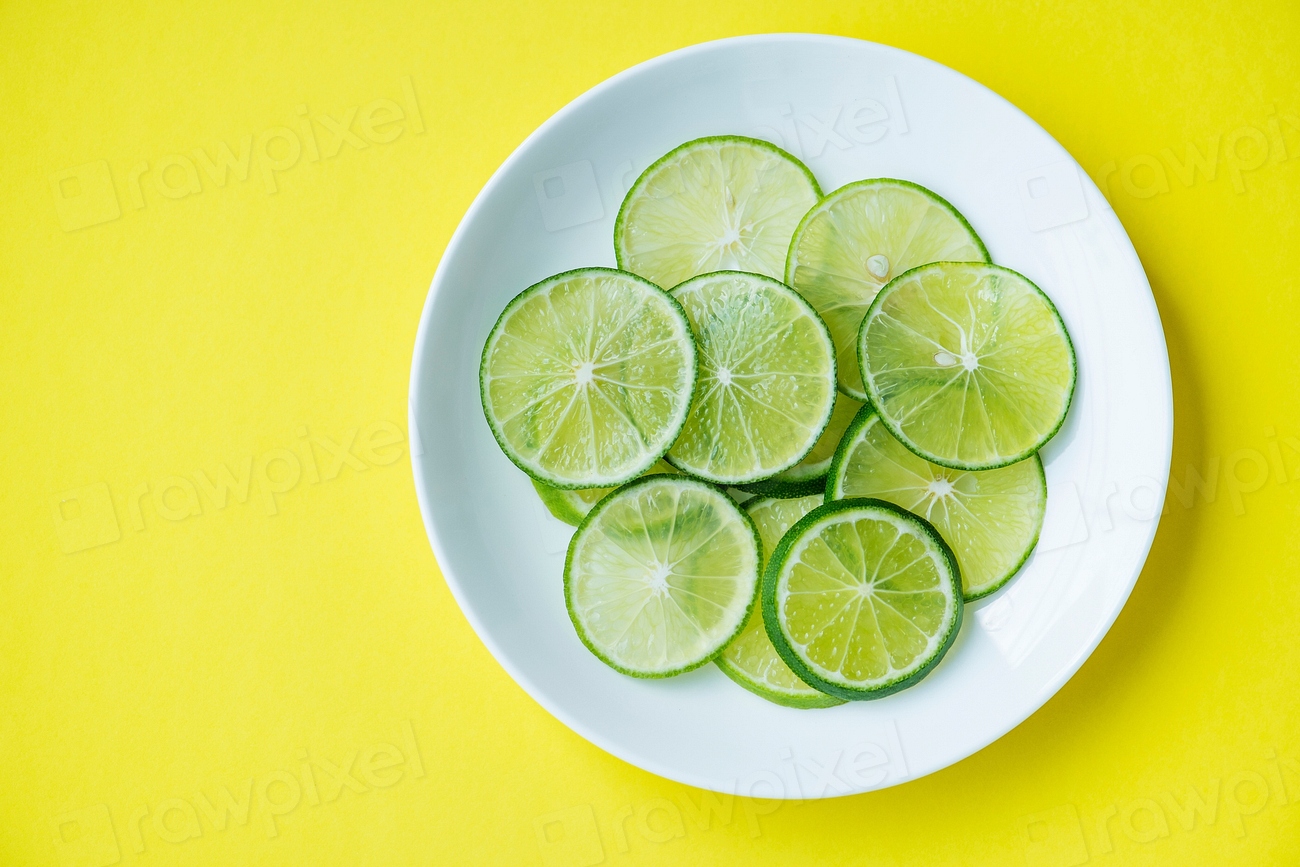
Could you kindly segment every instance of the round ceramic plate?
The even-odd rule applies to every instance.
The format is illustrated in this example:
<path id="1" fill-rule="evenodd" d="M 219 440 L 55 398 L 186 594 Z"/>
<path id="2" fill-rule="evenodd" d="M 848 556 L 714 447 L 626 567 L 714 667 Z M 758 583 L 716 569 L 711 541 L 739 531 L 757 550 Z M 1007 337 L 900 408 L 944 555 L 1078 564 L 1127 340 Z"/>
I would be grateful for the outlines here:
<path id="1" fill-rule="evenodd" d="M 465 616 L 501 665 L 542 706 L 594 744 L 643 769 L 693 786 L 757 797 L 815 798 L 862 792 L 914 779 L 959 761 L 1003 735 L 1039 708 L 1084 662 L 1123 607 L 1148 553 L 1162 505 L 1172 445 L 1172 397 L 1167 354 L 1157 310 L 1138 257 L 1112 209 L 1071 156 L 1032 120 L 996 94 L 946 67 L 900 50 L 849 38 L 772 34 L 698 45 L 643 63 L 597 86 L 555 114 L 514 152 L 480 193 L 449 243 L 425 303 L 415 349 L 410 396 L 413 467 L 420 508 L 438 563 Z M 648 164 L 684 141 L 717 133 L 765 138 L 803 159 L 826 191 L 861 178 L 892 177 L 918 182 L 945 197 L 969 219 L 996 261 L 1028 276 L 1054 299 L 1073 337 L 1079 360 L 1078 386 L 1066 425 L 1043 452 L 1050 494 L 1042 539 L 1022 572 L 997 594 L 969 606 L 961 633 L 943 662 L 917 686 L 880 700 L 817 710 L 793 710 L 768 703 L 731 683 L 714 665 L 663 681 L 633 680 L 600 663 L 580 642 L 565 610 L 561 571 L 571 528 L 548 515 L 527 478 L 500 452 L 482 416 L 477 372 L 483 343 L 501 310 L 517 292 L 549 275 L 585 265 L 614 266 L 613 225 L 624 192 Z"/>

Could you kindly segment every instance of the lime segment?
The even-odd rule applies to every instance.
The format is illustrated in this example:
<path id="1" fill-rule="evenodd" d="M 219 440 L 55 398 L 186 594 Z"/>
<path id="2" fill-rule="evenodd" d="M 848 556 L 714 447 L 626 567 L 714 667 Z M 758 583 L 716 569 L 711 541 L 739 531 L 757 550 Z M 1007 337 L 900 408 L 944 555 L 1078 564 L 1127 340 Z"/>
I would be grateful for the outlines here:
<path id="1" fill-rule="evenodd" d="M 800 295 L 780 281 L 754 274 L 728 271 L 702 275 L 677 286 L 671 294 L 683 305 L 696 338 L 700 357 L 700 384 L 684 428 L 667 456 L 670 463 L 687 473 L 721 484 L 739 484 L 764 479 L 793 466 L 805 457 L 823 433 L 833 410 L 835 391 L 834 349 L 824 323 Z"/>
<path id="2" fill-rule="evenodd" d="M 681 476 L 661 474 L 634 481 L 600 501 L 576 532 L 567 551 L 564 582 L 568 611 L 582 641 L 596 656 L 622 673 L 643 677 L 666 677 L 697 667 L 712 659 L 741 629 L 753 605 L 757 588 L 760 551 L 754 523 L 726 494 L 711 485 Z"/>
<path id="3" fill-rule="evenodd" d="M 806 515 L 782 538 L 765 571 L 762 598 L 765 627 L 778 652 L 799 678 L 829 694 L 848 700 L 874 699 L 898 691 L 920 680 L 937 664 L 954 641 L 962 616 L 963 606 L 958 567 L 946 543 L 927 522 L 891 504 L 869 498 L 829 502 Z"/>
<path id="4" fill-rule="evenodd" d="M 867 399 L 856 356 L 856 343 L 860 322 L 878 291 L 895 276 L 917 266 L 936 261 L 989 261 L 987 250 L 963 217 L 945 200 L 923 187 L 901 180 L 875 179 L 851 183 L 831 193 L 804 217 L 794 235 L 786 264 L 785 280 L 807 298 L 825 320 L 836 342 L 840 390 L 859 400 Z"/>
<path id="5" fill-rule="evenodd" d="M 841 704 L 842 700 L 827 695 L 807 685 L 784 662 L 773 646 L 765 631 L 761 610 L 756 606 L 741 632 L 714 661 L 725 674 L 741 686 L 774 703 L 797 708 L 820 708 Z M 758 529 L 764 551 L 772 551 L 786 531 L 808 512 L 822 504 L 821 495 L 790 499 L 756 499 L 744 505 Z"/>
<path id="6" fill-rule="evenodd" d="M 1016 272 L 991 264 L 941 262 L 918 268 L 895 279 L 881 291 L 864 320 L 858 344 L 861 365 L 871 402 L 890 431 L 908 448 L 931 462 L 956 469 L 981 470 L 1005 466 L 1028 458 L 1058 431 L 1068 410 L 1075 386 L 1076 364 L 1072 343 L 1056 308 L 1037 286 Z"/>
<path id="7" fill-rule="evenodd" d="M 556 275 L 530 287 L 510 302 L 489 335 L 483 353 L 480 374 L 481 397 L 488 424 L 506 455 L 532 477 L 556 487 L 571 489 L 616 486 L 649 470 L 676 438 L 688 414 L 696 376 L 696 352 L 689 324 L 679 304 L 658 287 L 635 275 L 603 268 L 587 268 Z"/>
<path id="8" fill-rule="evenodd" d="M 1036 456 L 1001 469 L 974 472 L 948 469 L 922 459 L 903 447 L 887 430 L 874 411 L 866 407 L 850 426 L 833 464 L 826 492 L 830 498 L 867 497 L 889 501 L 928 520 L 953 549 L 960 569 L 965 601 L 971 601 L 996 591 L 1018 571 L 1036 545 L 1044 518 L 1047 492 L 1042 463 Z"/>
<path id="9" fill-rule="evenodd" d="M 816 203 L 821 193 L 810 171 L 790 154 L 764 141 L 733 136 L 717 136 L 698 139 L 679 146 L 649 167 L 630 188 L 616 220 L 614 243 L 619 266 L 669 289 L 695 275 L 720 270 L 751 271 L 781 280 L 790 238 L 803 215 Z"/>

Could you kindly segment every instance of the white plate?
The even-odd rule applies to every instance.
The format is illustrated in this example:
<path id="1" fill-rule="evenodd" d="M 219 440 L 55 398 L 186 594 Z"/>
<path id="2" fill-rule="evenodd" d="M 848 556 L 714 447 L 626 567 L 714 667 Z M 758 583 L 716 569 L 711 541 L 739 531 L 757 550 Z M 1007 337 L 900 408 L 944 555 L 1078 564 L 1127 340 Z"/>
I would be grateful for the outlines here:
<path id="1" fill-rule="evenodd" d="M 589 741 L 638 767 L 693 786 L 760 797 L 811 798 L 863 792 L 920 777 L 972 754 L 1016 726 L 1050 698 L 1087 658 L 1123 607 L 1147 554 L 1162 505 L 1172 446 L 1172 398 L 1167 354 L 1157 310 L 1138 258 L 1113 211 L 1069 154 L 1027 116 L 988 89 L 939 64 L 897 49 L 851 39 L 804 35 L 771 35 L 731 39 L 694 46 L 641 64 L 595 87 L 550 118 L 511 155 L 481 192 L 453 236 L 431 285 L 415 346 L 410 397 L 414 476 L 423 518 L 439 565 L 466 617 L 501 665 L 541 705 Z M 613 266 L 612 227 L 624 191 L 651 161 L 690 138 L 723 133 L 764 137 L 802 157 L 827 192 L 861 177 L 894 177 L 916 181 L 948 199 L 969 219 L 997 262 L 1024 273 L 1054 298 L 1073 336 L 1079 357 L 1079 385 L 1067 424 L 1044 452 L 1050 496 L 1042 542 L 1020 575 L 998 594 L 970 606 L 957 642 L 934 672 L 917 686 L 887 698 L 821 710 L 782 709 L 738 688 L 713 666 L 664 681 L 633 680 L 608 668 L 582 646 L 565 611 L 561 571 L 570 529 L 547 515 L 528 480 L 499 450 L 483 417 L 477 384 L 481 348 L 501 309 L 519 291 L 550 274 L 585 265 Z"/>

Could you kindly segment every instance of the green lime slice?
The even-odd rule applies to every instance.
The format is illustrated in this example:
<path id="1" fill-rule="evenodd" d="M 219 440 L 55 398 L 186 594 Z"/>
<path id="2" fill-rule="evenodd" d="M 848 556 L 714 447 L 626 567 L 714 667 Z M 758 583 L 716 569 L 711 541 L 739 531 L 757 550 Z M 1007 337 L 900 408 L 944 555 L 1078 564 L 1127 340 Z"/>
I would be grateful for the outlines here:
<path id="1" fill-rule="evenodd" d="M 533 478 L 564 489 L 612 487 L 639 476 L 655 464 L 679 434 L 687 416 L 696 378 L 696 351 L 688 320 L 680 305 L 660 288 L 635 275 L 604 268 L 585 268 L 553 276 L 526 289 L 509 303 L 490 333 L 484 348 L 480 371 L 481 399 L 490 429 L 507 456 Z"/>
<path id="2" fill-rule="evenodd" d="M 570 540 L 563 580 L 568 610 L 581 640 L 597 657 L 622 673 L 641 677 L 667 677 L 698 667 L 716 656 L 743 626 L 756 599 L 760 551 L 755 525 L 727 494 L 707 483 L 682 476 L 659 474 L 634 481 L 599 501 Z"/>
<path id="3" fill-rule="evenodd" d="M 829 498 L 869 497 L 888 501 L 928 520 L 953 549 L 960 568 L 964 599 L 968 602 L 990 594 L 1007 582 L 1022 566 L 1037 543 L 1045 513 L 1047 490 L 1043 468 L 1038 456 L 999 469 L 983 471 L 961 471 L 943 467 L 916 456 L 892 436 L 869 406 L 860 412 L 843 439 L 830 472 L 826 491 Z"/>
<path id="4" fill-rule="evenodd" d="M 702 273 L 723 270 L 749 271 L 781 279 L 790 238 L 801 218 L 818 200 L 821 192 L 811 172 L 792 155 L 764 141 L 736 136 L 713 136 L 686 142 L 654 163 L 636 180 L 622 203 L 615 225 L 614 246 L 619 267 L 640 275 L 667 289 Z"/>
<path id="5" fill-rule="evenodd" d="M 1062 425 L 1071 401 L 1076 379 L 1076 360 L 1071 340 L 1056 307 L 1038 287 L 1015 271 L 991 264 L 939 262 L 900 275 L 880 292 L 863 322 L 857 348 L 871 402 L 890 431 L 909 449 L 933 463 L 956 469 L 988 470 L 1023 461 L 1043 446 Z"/>
<path id="6" fill-rule="evenodd" d="M 699 351 L 699 386 L 687 420 L 666 459 L 686 473 L 721 484 L 733 485 L 762 480 L 798 464 L 814 446 L 831 418 L 836 390 L 834 348 L 824 322 L 797 292 L 776 280 L 756 274 L 727 271 L 698 276 L 678 285 L 671 293 L 686 311 Z"/>
<path id="7" fill-rule="evenodd" d="M 959 570 L 951 551 L 932 525 L 890 503 L 866 498 L 828 502 L 807 514 L 781 539 L 766 568 L 762 591 L 763 616 L 767 632 L 779 654 L 802 680 L 829 694 L 849 700 L 876 699 L 916 683 L 934 668 L 954 641 L 962 618 L 963 606 Z"/>
<path id="8" fill-rule="evenodd" d="M 551 514 L 558 519 L 573 526 L 578 526 L 595 505 L 606 495 L 616 489 L 611 487 L 566 490 L 558 488 L 533 479 L 532 483 L 541 500 Z M 661 460 L 650 469 L 647 474 L 664 473 L 677 473 L 676 469 Z"/>
<path id="9" fill-rule="evenodd" d="M 793 467 L 766 480 L 740 486 L 742 490 L 763 496 L 791 498 L 823 493 L 826 485 L 826 476 L 835 453 L 846 430 L 863 404 L 842 394 L 837 394 L 830 420 L 822 435 L 805 458 Z"/>
<path id="10" fill-rule="evenodd" d="M 842 704 L 842 700 L 825 694 L 804 683 L 784 662 L 773 646 L 765 630 L 761 611 L 757 605 L 739 634 L 714 661 L 724 673 L 742 687 L 774 703 L 795 708 L 821 708 Z M 764 551 L 774 550 L 780 539 L 790 527 L 811 510 L 822 504 L 823 496 L 817 495 L 791 499 L 756 498 L 743 506 L 757 527 Z"/>
<path id="11" fill-rule="evenodd" d="M 945 200 L 917 184 L 893 179 L 874 179 L 851 183 L 829 194 L 801 220 L 792 240 L 785 268 L 785 281 L 805 296 L 825 320 L 836 342 L 840 390 L 862 402 L 867 399 L 856 356 L 859 324 L 878 291 L 895 276 L 917 266 L 936 261 L 990 261 L 986 248 L 962 215 Z"/>

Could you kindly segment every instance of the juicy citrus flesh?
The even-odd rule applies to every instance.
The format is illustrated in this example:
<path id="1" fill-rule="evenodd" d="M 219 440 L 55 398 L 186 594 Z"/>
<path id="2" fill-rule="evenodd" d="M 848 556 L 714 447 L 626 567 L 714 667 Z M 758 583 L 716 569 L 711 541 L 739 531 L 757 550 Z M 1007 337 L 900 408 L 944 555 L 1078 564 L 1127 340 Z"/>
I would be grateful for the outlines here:
<path id="1" fill-rule="evenodd" d="M 760 553 L 752 522 L 727 495 L 712 486 L 680 476 L 656 475 L 630 484 L 601 501 L 571 540 L 566 566 L 565 587 L 570 614 L 582 640 L 599 658 L 624 673 L 650 677 L 668 676 L 701 665 L 717 654 L 742 626 L 755 600 Z"/>
<path id="2" fill-rule="evenodd" d="M 860 360 L 872 402 L 889 428 L 909 449 L 935 463 L 961 469 L 991 469 L 1025 459 L 1043 445 L 1058 429 L 1069 407 L 1075 381 L 1075 356 L 1065 327 L 1052 303 L 1029 279 L 993 264 L 937 263 L 904 274 L 882 291 L 863 323 L 859 341 Z"/>
<path id="3" fill-rule="evenodd" d="M 667 459 L 682 471 L 721 484 L 737 484 L 765 479 L 798 463 L 818 441 L 833 410 L 835 391 L 834 350 L 824 324 L 797 293 L 775 279 L 738 272 L 720 272 L 698 276 L 674 289 L 672 294 L 684 307 L 696 338 L 700 361 L 699 381 L 687 420 Z"/>
<path id="4" fill-rule="evenodd" d="M 803 682 L 780 656 L 766 633 L 761 610 L 756 606 L 739 635 L 730 642 L 716 661 L 720 668 L 742 686 L 769 700 L 788 706 L 809 708 L 834 706 L 843 702 L 816 689 Z M 764 552 L 771 552 L 788 529 L 811 510 L 822 504 L 823 497 L 819 495 L 788 499 L 761 499 L 745 507 L 757 527 Z"/>
<path id="5" fill-rule="evenodd" d="M 808 299 L 826 322 L 836 343 L 840 390 L 861 401 L 867 398 L 856 356 L 859 325 L 879 290 L 895 276 L 920 265 L 937 261 L 988 261 L 987 250 L 964 219 L 945 200 L 917 185 L 889 178 L 852 183 L 829 194 L 805 217 L 792 240 L 784 279 Z"/>
<path id="6" fill-rule="evenodd" d="M 1045 514 L 1046 488 L 1042 463 L 1036 456 L 1000 469 L 984 471 L 962 471 L 943 467 L 916 456 L 894 438 L 872 410 L 866 410 L 846 436 L 827 487 L 830 498 L 863 497 L 887 500 L 929 521 L 954 551 L 960 569 L 964 599 L 968 602 L 992 592 L 1009 580 L 1022 565 L 1037 542 Z"/>
<path id="7" fill-rule="evenodd" d="M 837 394 L 830 419 L 823 433 L 806 456 L 795 466 L 774 476 L 773 480 L 778 481 L 799 482 L 820 478 L 826 475 L 843 435 L 863 405 L 860 401 L 842 394 Z"/>
<path id="8" fill-rule="evenodd" d="M 532 477 L 561 488 L 612 487 L 648 470 L 674 440 L 688 411 L 696 373 L 694 342 L 681 308 L 659 288 L 633 275 L 595 267 L 559 275 L 527 289 L 506 308 L 485 345 L 481 373 L 482 398 L 488 422 L 506 454 Z"/>
<path id="9" fill-rule="evenodd" d="M 532 483 L 541 500 L 551 514 L 558 519 L 573 526 L 578 526 L 600 500 L 617 488 L 611 487 L 576 489 L 561 489 L 533 479 Z M 675 468 L 661 460 L 650 469 L 646 474 L 665 473 L 676 473 Z"/>
<path id="10" fill-rule="evenodd" d="M 935 664 L 950 645 L 960 621 L 962 599 L 955 567 L 941 540 L 914 516 L 872 500 L 848 500 L 830 503 L 813 512 L 791 530 L 776 553 L 764 579 L 771 585 L 770 604 L 767 586 L 764 595 L 765 623 L 776 647 L 802 677 L 846 698 L 872 698 L 909 684 Z"/>
<path id="11" fill-rule="evenodd" d="M 698 274 L 721 270 L 749 271 L 781 279 L 791 236 L 803 215 L 816 203 L 821 193 L 809 172 L 796 158 L 763 141 L 736 137 L 709 137 L 684 144 L 653 165 L 634 183 L 620 211 L 615 231 L 615 246 L 620 266 L 669 289 Z"/>

